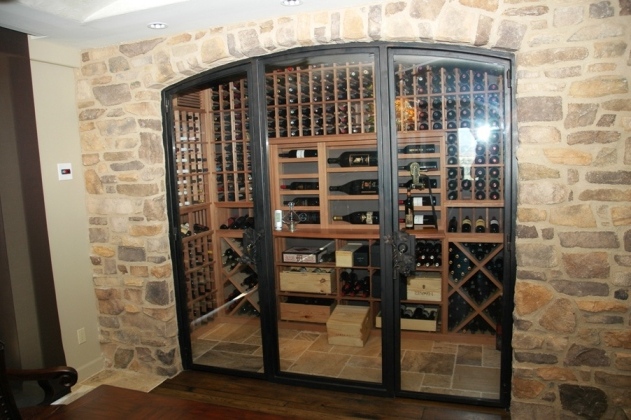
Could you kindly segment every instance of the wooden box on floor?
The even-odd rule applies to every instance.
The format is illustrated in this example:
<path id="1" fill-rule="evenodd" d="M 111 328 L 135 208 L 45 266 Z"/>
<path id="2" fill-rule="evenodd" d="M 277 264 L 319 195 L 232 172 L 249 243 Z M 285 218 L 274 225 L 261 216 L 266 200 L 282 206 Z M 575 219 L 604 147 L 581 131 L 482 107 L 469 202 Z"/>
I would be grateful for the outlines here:
<path id="1" fill-rule="evenodd" d="M 328 343 L 334 345 L 343 345 L 348 346 L 363 347 L 367 339 L 370 332 L 370 327 L 369 308 L 365 306 L 338 305 L 334 310 L 327 322 Z"/>
<path id="2" fill-rule="evenodd" d="M 322 294 L 327 294 L 334 293 L 336 290 L 333 272 L 315 271 L 312 270 L 308 271 L 284 271 L 280 272 L 280 290 L 287 292 L 317 293 Z"/>
<path id="3" fill-rule="evenodd" d="M 327 322 L 335 305 L 332 303 L 328 305 L 304 304 L 280 302 L 280 316 L 281 320 L 290 321 L 298 321 L 323 324 Z"/>
<path id="4" fill-rule="evenodd" d="M 415 276 L 407 279 L 407 300 L 424 301 L 432 301 L 441 302 L 441 272 L 417 272 Z"/>

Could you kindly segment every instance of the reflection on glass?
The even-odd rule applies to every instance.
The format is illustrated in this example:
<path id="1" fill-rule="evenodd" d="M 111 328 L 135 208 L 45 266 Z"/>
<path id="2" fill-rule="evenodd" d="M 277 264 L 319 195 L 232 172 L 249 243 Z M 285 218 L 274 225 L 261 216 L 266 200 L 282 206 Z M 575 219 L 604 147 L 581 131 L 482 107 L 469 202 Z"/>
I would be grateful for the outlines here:
<path id="1" fill-rule="evenodd" d="M 399 281 L 399 315 L 401 354 L 400 388 L 404 390 L 492 399 L 499 399 L 500 375 L 500 351 L 496 347 L 501 306 L 504 243 L 500 223 L 504 216 L 502 199 L 504 134 L 502 130 L 503 68 L 462 60 L 399 55 L 394 57 L 394 77 L 395 99 L 392 111 L 396 118 L 397 131 L 399 202 L 398 211 L 401 229 L 415 236 L 414 258 L 417 270 Z M 419 168 L 433 190 L 415 190 L 414 185 L 420 177 Z M 411 154 L 412 145 L 426 146 Z M 424 223 L 425 218 L 437 223 Z"/>

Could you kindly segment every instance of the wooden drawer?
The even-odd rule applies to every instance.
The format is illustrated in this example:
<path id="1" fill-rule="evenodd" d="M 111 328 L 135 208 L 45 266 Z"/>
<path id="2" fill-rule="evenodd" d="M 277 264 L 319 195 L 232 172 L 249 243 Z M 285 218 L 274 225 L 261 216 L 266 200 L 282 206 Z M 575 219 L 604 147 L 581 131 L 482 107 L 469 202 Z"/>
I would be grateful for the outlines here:
<path id="1" fill-rule="evenodd" d="M 334 302 L 329 305 L 305 304 L 281 302 L 280 305 L 280 316 L 281 320 L 290 321 L 297 321 L 326 324 L 335 306 Z"/>
<path id="2" fill-rule="evenodd" d="M 318 293 L 319 294 L 330 294 L 336 292 L 336 284 L 333 271 L 327 272 L 324 271 L 316 272 L 312 269 L 307 271 L 283 271 L 279 273 L 280 282 L 280 290 L 286 292 Z"/>

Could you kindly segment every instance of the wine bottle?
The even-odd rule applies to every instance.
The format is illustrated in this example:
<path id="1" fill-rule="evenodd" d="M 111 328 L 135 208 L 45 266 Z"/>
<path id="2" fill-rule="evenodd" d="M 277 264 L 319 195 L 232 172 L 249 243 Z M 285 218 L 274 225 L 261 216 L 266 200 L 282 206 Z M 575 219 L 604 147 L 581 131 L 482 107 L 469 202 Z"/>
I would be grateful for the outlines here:
<path id="1" fill-rule="evenodd" d="M 405 201 L 405 228 L 408 229 L 413 229 L 414 227 L 414 210 L 413 199 L 411 195 L 411 191 L 408 190 L 407 195 L 407 197 Z"/>
<path id="2" fill-rule="evenodd" d="M 461 183 L 461 188 L 466 191 L 470 190 L 471 188 L 471 180 L 467 179 L 463 179 Z"/>
<path id="3" fill-rule="evenodd" d="M 329 189 L 331 191 L 340 191 L 350 195 L 378 194 L 378 180 L 354 180 L 339 186 L 330 186 Z"/>
<path id="4" fill-rule="evenodd" d="M 418 215 L 414 215 L 414 225 L 424 226 L 433 225 L 436 223 L 436 218 L 432 215 L 420 215 L 416 214 Z"/>
<path id="5" fill-rule="evenodd" d="M 317 150 L 299 149 L 297 150 L 291 150 L 285 153 L 279 153 L 279 157 L 290 158 L 302 158 L 315 157 L 319 156 Z"/>
<path id="6" fill-rule="evenodd" d="M 499 221 L 494 217 L 492 217 L 489 223 L 489 229 L 491 233 L 499 233 Z"/>
<path id="7" fill-rule="evenodd" d="M 245 221 L 243 225 L 244 230 L 245 229 L 250 228 L 254 228 L 255 225 L 254 218 L 250 216 L 248 216 Z"/>
<path id="8" fill-rule="evenodd" d="M 344 221 L 353 224 L 379 224 L 379 212 L 363 211 L 359 211 L 357 212 L 353 212 L 347 215 L 339 216 L 333 216 L 333 221 Z"/>
<path id="9" fill-rule="evenodd" d="M 438 162 L 436 161 L 421 161 L 416 163 L 420 164 L 419 165 L 419 169 L 422 170 L 437 170 L 438 168 Z M 409 164 L 400 166 L 398 166 L 399 171 L 400 170 L 410 170 L 412 163 Z"/>
<path id="10" fill-rule="evenodd" d="M 209 231 L 209 227 L 208 227 L 204 225 L 195 223 L 193 227 L 194 234 L 195 233 L 199 233 L 207 231 Z"/>
<path id="11" fill-rule="evenodd" d="M 399 188 L 408 188 L 413 185 L 412 184 L 413 180 L 411 179 L 404 183 L 399 183 Z M 433 188 L 437 188 L 438 186 L 438 182 L 436 179 L 430 178 L 429 183 L 432 189 Z M 425 180 L 421 181 L 421 185 L 425 188 L 427 188 L 427 185 L 425 181 L 423 181 Z"/>
<path id="12" fill-rule="evenodd" d="M 483 219 L 481 215 L 476 221 L 475 228 L 475 232 L 478 233 L 483 233 L 486 231 L 486 227 L 484 219 Z"/>
<path id="13" fill-rule="evenodd" d="M 344 152 L 337 158 L 328 158 L 327 162 L 330 164 L 338 164 L 343 167 L 364 166 L 378 166 L 378 155 L 376 151 L 360 151 L 358 152 Z"/>
<path id="14" fill-rule="evenodd" d="M 240 229 L 244 228 L 247 218 L 246 216 L 238 216 L 240 217 L 236 218 L 232 224 L 227 227 L 230 229 Z"/>
<path id="15" fill-rule="evenodd" d="M 298 216 L 298 218 L 301 224 L 320 224 L 320 213 L 318 212 L 296 212 Z"/>
<path id="16" fill-rule="evenodd" d="M 300 190 L 318 190 L 319 188 L 319 183 L 317 182 L 309 182 L 295 181 L 297 182 L 292 182 L 288 185 L 281 185 L 280 187 L 281 189 Z"/>
<path id="17" fill-rule="evenodd" d="M 465 216 L 462 222 L 461 228 L 461 232 L 466 233 L 467 233 L 471 232 L 472 228 L 472 223 L 468 216 Z"/>
<path id="18" fill-rule="evenodd" d="M 290 201 L 284 201 L 283 204 L 285 205 L 289 205 L 289 203 L 293 203 L 296 206 L 319 206 L 319 198 L 317 197 L 297 197 Z"/>
<path id="19" fill-rule="evenodd" d="M 185 224 L 180 225 L 180 231 L 182 234 L 182 236 L 191 236 L 193 233 L 189 230 L 189 226 L 188 223 L 183 223 Z"/>
<path id="20" fill-rule="evenodd" d="M 457 220 L 455 216 L 453 216 L 450 220 L 448 224 L 448 232 L 457 232 Z"/>
<path id="21" fill-rule="evenodd" d="M 434 144 L 424 144 L 420 145 L 408 145 L 403 148 L 398 150 L 398 153 L 403 154 L 426 153 L 435 153 L 436 149 Z"/>

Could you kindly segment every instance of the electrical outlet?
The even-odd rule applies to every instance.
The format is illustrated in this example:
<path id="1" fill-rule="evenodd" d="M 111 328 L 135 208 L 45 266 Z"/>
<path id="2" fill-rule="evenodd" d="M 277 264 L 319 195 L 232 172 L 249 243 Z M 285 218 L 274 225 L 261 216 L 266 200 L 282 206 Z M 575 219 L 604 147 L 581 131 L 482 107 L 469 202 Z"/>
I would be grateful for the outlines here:
<path id="1" fill-rule="evenodd" d="M 77 330 L 77 334 L 78 344 L 82 344 L 86 342 L 86 335 L 85 328 L 81 328 Z"/>

